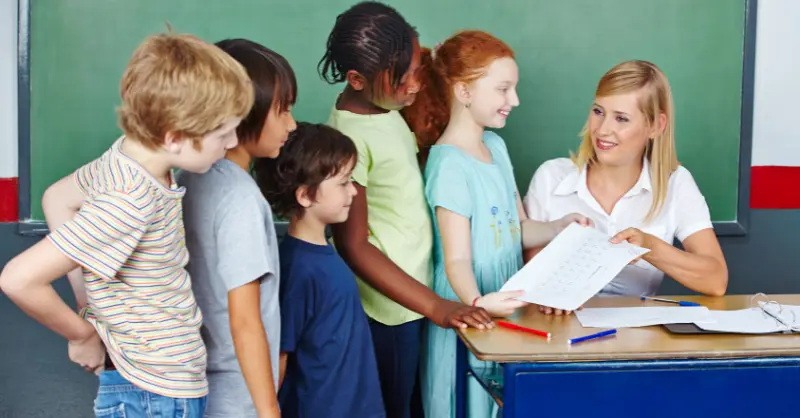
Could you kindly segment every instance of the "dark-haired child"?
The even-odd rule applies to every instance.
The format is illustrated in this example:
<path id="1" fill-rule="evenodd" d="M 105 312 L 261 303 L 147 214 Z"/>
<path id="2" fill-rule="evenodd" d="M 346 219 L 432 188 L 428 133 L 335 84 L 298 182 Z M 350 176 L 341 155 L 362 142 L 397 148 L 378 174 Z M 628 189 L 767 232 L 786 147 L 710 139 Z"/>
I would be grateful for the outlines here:
<path id="1" fill-rule="evenodd" d="M 357 192 L 347 221 L 332 227 L 334 241 L 339 252 L 360 279 L 358 283 L 364 308 L 369 317 L 381 381 L 381 387 L 388 416 L 402 418 L 409 417 L 412 393 L 418 368 L 423 315 L 440 327 L 492 327 L 492 321 L 486 311 L 439 297 L 430 288 L 433 275 L 432 257 L 433 235 L 431 220 L 424 193 L 423 181 L 417 158 L 416 140 L 398 111 L 413 102 L 420 87 L 416 74 L 420 67 L 421 55 L 416 30 L 394 9 L 381 3 L 369 1 L 356 4 L 338 17 L 327 42 L 327 50 L 319 65 L 320 75 L 331 84 L 343 82 L 347 84 L 332 110 L 328 123 L 352 139 L 358 150 L 358 160 L 352 173 Z"/>
<path id="2" fill-rule="evenodd" d="M 259 44 L 243 39 L 223 40 L 216 45 L 245 67 L 251 82 L 255 98 L 252 108 L 237 129 L 239 144 L 202 176 L 181 171 L 177 181 L 187 189 L 183 199 L 187 244 L 191 257 L 188 268 L 192 278 L 192 287 L 204 316 L 202 335 L 208 349 L 208 365 L 209 395 L 205 418 L 259 418 L 280 416 L 277 399 L 280 327 L 280 313 L 278 303 L 279 270 L 278 247 L 271 210 L 250 173 L 251 160 L 257 157 L 276 157 L 296 124 L 289 109 L 295 102 L 297 92 L 294 72 L 283 57 Z"/>
<path id="3" fill-rule="evenodd" d="M 352 140 L 328 126 L 301 123 L 276 159 L 259 159 L 254 167 L 258 184 L 278 215 L 290 218 L 288 234 L 279 246 L 281 264 L 280 299 L 282 324 L 281 347 L 281 386 L 279 397 L 283 417 L 369 418 L 385 417 L 369 326 L 360 299 L 354 275 L 335 250 L 327 241 L 325 231 L 327 225 L 345 222 L 356 190 L 350 179 L 358 155 Z"/>

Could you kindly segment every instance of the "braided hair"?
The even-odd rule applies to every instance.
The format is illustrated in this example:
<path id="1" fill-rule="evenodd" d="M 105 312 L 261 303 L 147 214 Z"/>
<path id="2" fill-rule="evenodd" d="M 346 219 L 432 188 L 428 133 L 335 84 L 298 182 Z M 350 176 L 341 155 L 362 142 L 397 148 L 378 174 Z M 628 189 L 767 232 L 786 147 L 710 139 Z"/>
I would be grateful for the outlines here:
<path id="1" fill-rule="evenodd" d="M 347 72 L 353 70 L 359 73 L 371 84 L 381 72 L 388 70 L 389 79 L 392 87 L 397 88 L 411 64 L 414 50 L 414 40 L 418 35 L 415 29 L 392 7 L 375 1 L 364 1 L 353 6 L 338 16 L 327 41 L 326 52 L 318 64 L 318 71 L 321 78 L 330 84 L 334 84 L 346 81 Z"/>

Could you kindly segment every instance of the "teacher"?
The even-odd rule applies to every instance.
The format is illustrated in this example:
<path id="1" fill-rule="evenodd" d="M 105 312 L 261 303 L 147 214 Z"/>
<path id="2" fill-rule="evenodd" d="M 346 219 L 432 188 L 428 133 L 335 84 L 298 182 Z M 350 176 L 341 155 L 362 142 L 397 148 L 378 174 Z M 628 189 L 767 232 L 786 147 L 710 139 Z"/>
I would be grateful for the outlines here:
<path id="1" fill-rule="evenodd" d="M 524 203 L 529 218 L 541 221 L 550 221 L 576 211 L 592 219 L 597 229 L 609 235 L 614 243 L 625 241 L 651 250 L 639 260 L 624 268 L 617 277 L 601 290 L 600 295 L 652 295 L 657 292 L 665 273 L 689 289 L 708 295 L 719 296 L 725 293 L 728 280 L 727 266 L 712 224 L 708 207 L 690 172 L 678 163 L 675 149 L 673 100 L 667 78 L 657 66 L 645 61 L 627 61 L 614 66 L 599 81 L 578 151 L 571 159 L 561 158 L 550 160 L 541 165 L 532 178 Z M 535 256 L 541 248 L 526 251 L 526 260 Z M 559 310 L 541 307 L 545 313 L 562 314 Z M 681 241 L 684 250 L 672 246 L 675 238 Z"/>

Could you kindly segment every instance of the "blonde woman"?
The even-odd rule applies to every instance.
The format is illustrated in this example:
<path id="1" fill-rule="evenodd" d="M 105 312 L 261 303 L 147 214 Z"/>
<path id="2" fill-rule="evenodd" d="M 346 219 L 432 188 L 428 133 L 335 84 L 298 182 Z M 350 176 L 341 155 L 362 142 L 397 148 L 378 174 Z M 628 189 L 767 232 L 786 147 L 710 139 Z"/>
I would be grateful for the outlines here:
<path id="1" fill-rule="evenodd" d="M 708 295 L 724 295 L 728 280 L 726 262 L 713 229 L 708 207 L 690 172 L 678 164 L 674 140 L 674 116 L 672 96 L 666 76 L 656 65 L 645 61 L 627 61 L 613 67 L 599 81 L 586 125 L 581 133 L 583 139 L 576 155 L 547 161 L 534 174 L 523 204 L 531 220 L 550 221 L 575 211 L 593 219 L 596 228 L 612 237 L 612 242 L 626 241 L 652 250 L 641 259 L 627 267 L 601 291 L 600 295 L 651 295 L 656 293 L 665 273 L 689 289 Z M 542 249 L 538 248 L 527 251 L 526 258 L 530 259 Z M 684 251 L 672 245 L 675 238 L 681 241 Z M 565 313 L 542 306 L 544 313 Z"/>

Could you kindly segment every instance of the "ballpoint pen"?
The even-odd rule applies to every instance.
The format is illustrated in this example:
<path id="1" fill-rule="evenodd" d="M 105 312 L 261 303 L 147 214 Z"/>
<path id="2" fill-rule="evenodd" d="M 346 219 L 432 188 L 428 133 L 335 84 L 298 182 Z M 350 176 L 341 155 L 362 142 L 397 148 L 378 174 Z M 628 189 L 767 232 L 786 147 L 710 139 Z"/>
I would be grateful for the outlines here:
<path id="1" fill-rule="evenodd" d="M 568 340 L 568 345 L 572 345 L 576 343 L 599 338 L 611 335 L 616 334 L 617 330 L 615 329 L 608 330 L 580 337 L 578 337 Z"/>
<path id="2" fill-rule="evenodd" d="M 652 297 L 642 295 L 640 300 L 649 300 L 670 303 L 677 304 L 680 306 L 703 306 L 699 304 L 694 302 L 686 301 L 680 301 L 668 299 Z"/>

